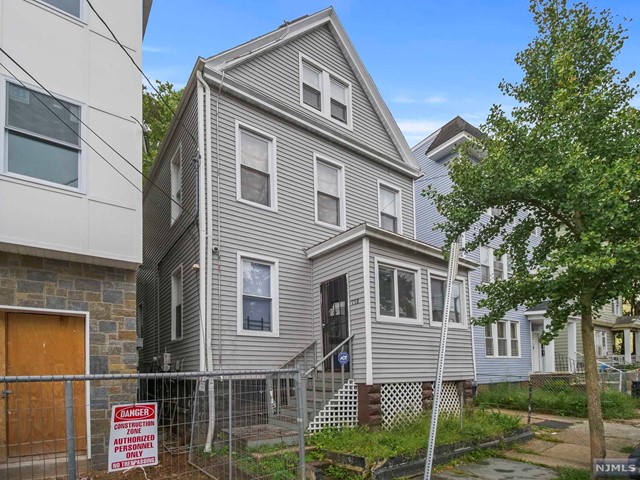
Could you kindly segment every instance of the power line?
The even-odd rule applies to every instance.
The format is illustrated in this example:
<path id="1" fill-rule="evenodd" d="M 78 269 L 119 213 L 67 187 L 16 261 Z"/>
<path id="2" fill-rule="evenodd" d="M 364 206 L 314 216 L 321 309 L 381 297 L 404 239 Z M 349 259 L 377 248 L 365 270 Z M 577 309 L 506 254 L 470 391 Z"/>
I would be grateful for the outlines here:
<path id="1" fill-rule="evenodd" d="M 88 125 L 49 90 L 36 78 L 0 46 L 0 52 L 4 53 L 8 58 L 52 98 L 92 133 L 138 173 L 174 203 L 195 218 L 196 215 L 184 208 L 182 204 L 173 198 L 173 196 L 164 190 L 154 182 L 141 170 L 132 163 L 119 152 L 107 141 Z M 40 99 L 35 96 L 53 114 L 60 120 L 82 140 L 86 144 L 107 163 L 137 189 L 142 193 L 142 190 L 133 183 L 98 151 L 68 125 Z M 4 64 L 0 63 L 5 68 L 23 87 L 28 89 L 28 87 L 11 72 Z"/>
<path id="2" fill-rule="evenodd" d="M 90 8 L 109 32 L 118 45 L 124 52 L 136 68 L 143 76 L 149 85 L 168 109 L 169 109 L 174 117 L 176 116 L 176 112 L 170 104 L 166 100 L 159 90 L 154 86 L 152 82 L 142 69 L 136 62 L 125 47 L 119 40 L 108 24 L 96 10 L 91 3 L 90 0 L 86 0 L 86 1 Z M 178 120 L 179 124 L 188 134 L 197 147 L 198 142 L 194 135 L 185 127 L 181 120 Z"/>

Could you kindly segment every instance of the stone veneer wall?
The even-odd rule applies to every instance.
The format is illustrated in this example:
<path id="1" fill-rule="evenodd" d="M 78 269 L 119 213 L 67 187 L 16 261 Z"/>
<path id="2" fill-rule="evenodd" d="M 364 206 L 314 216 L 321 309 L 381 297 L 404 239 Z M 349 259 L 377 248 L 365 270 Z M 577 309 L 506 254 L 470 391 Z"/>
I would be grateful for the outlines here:
<path id="1" fill-rule="evenodd" d="M 0 305 L 45 309 L 89 312 L 90 324 L 90 374 L 137 373 L 138 356 L 136 346 L 136 271 L 131 270 L 0 252 Z M 103 468 L 106 464 L 107 445 L 109 433 L 110 408 L 113 403 L 128 403 L 136 401 L 136 381 L 104 381 L 92 383 L 90 393 L 91 405 L 92 465 L 96 468 Z"/>

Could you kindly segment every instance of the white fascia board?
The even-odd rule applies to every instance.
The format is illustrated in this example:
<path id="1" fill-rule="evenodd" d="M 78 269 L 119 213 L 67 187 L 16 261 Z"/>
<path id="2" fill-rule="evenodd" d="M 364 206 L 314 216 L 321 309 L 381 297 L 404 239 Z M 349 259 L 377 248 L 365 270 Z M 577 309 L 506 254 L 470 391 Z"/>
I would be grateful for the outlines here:
<path id="1" fill-rule="evenodd" d="M 386 167 L 414 179 L 422 177 L 423 173 L 419 170 L 404 164 L 398 163 L 386 158 L 336 131 L 329 129 L 314 119 L 284 105 L 265 95 L 253 90 L 246 85 L 227 76 L 222 80 L 222 74 L 205 67 L 204 77 L 219 88 L 221 83 L 224 91 L 255 105 L 299 126 L 322 136 L 369 159 L 382 164 Z"/>
<path id="2" fill-rule="evenodd" d="M 428 157 L 435 161 L 437 161 L 443 158 L 449 154 L 458 145 L 474 139 L 472 135 L 464 131 L 457 134 L 446 141 L 437 147 L 433 150 L 427 153 Z"/>

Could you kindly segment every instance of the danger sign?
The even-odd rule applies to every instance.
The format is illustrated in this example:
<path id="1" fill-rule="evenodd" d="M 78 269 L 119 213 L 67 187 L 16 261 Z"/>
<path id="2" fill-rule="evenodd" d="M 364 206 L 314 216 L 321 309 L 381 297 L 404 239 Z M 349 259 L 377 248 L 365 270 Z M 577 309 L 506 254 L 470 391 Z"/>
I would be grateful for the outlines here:
<path id="1" fill-rule="evenodd" d="M 152 466 L 158 464 L 157 419 L 157 403 L 115 405 L 112 410 L 110 441 L 108 457 L 108 472 L 128 469 L 134 467 Z"/>

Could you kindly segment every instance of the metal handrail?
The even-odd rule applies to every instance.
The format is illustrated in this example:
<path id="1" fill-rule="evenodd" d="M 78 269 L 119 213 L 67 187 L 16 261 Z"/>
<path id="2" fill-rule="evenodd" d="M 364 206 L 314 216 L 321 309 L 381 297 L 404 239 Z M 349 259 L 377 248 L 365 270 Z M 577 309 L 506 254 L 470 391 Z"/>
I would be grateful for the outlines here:
<path id="1" fill-rule="evenodd" d="M 353 334 L 344 340 L 330 352 L 326 355 L 311 368 L 305 372 L 304 376 L 307 377 L 321 365 L 332 356 L 355 336 Z"/>
<path id="2" fill-rule="evenodd" d="M 604 367 L 612 370 L 618 373 L 619 378 L 618 383 L 618 391 L 622 393 L 622 388 L 623 376 L 624 372 L 623 371 L 596 359 L 597 364 Z M 579 352 L 575 352 L 579 355 L 584 358 L 583 354 Z M 605 373 L 603 372 L 598 372 L 601 373 Z"/>
<path id="3" fill-rule="evenodd" d="M 313 346 L 314 351 L 315 350 L 317 342 L 315 340 L 302 349 L 295 355 L 280 366 L 279 369 L 283 369 L 288 365 L 291 363 L 296 361 L 299 357 L 305 355 L 306 358 L 306 354 L 308 350 L 309 351 Z"/>

